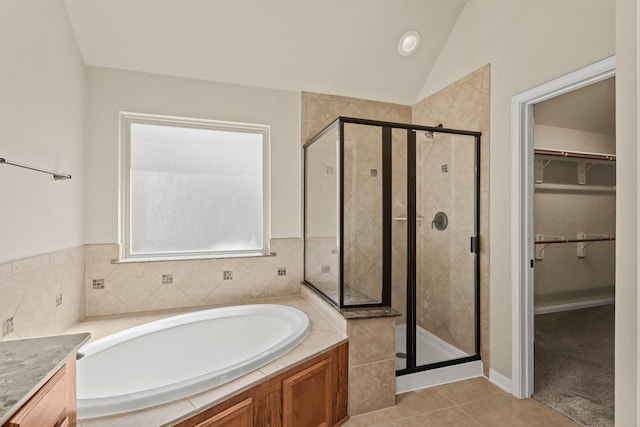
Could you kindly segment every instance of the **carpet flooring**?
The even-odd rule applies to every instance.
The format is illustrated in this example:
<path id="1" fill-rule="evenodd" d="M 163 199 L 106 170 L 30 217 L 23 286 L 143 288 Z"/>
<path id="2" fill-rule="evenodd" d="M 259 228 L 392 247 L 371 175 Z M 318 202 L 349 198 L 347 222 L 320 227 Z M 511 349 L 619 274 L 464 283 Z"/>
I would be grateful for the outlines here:
<path id="1" fill-rule="evenodd" d="M 534 398 L 562 413 L 582 426 L 614 426 L 614 305 L 602 306 L 563 312 L 535 315 L 534 370 Z"/>

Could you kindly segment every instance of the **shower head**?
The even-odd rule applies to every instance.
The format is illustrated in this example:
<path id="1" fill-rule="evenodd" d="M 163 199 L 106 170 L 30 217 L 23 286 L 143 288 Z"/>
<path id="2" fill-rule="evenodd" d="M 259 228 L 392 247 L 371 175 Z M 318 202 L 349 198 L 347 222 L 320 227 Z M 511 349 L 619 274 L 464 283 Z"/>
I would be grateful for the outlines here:
<path id="1" fill-rule="evenodd" d="M 434 139 L 435 135 L 434 136 L 434 131 L 429 131 L 425 132 L 425 137 L 429 139 Z M 437 127 L 442 128 L 443 126 L 443 124 L 441 123 L 436 126 Z"/>

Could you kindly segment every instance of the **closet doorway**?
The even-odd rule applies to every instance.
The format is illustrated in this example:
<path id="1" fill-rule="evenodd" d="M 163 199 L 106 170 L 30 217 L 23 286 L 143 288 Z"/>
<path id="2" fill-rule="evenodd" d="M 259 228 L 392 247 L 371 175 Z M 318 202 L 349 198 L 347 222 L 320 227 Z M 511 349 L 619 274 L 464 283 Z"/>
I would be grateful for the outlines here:
<path id="1" fill-rule="evenodd" d="M 534 363 L 533 396 L 539 400 L 583 425 L 613 426 L 614 406 L 614 343 L 616 158 L 615 119 L 615 76 L 533 105 L 533 138 L 534 152 L 533 187 L 534 289 Z"/>

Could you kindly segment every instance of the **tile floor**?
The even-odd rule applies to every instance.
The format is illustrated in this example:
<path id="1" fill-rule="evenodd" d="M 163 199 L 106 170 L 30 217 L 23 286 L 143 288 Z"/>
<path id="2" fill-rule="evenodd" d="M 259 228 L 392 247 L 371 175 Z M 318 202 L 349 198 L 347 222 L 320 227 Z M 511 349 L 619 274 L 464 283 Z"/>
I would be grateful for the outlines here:
<path id="1" fill-rule="evenodd" d="M 473 379 L 406 393 L 397 396 L 397 406 L 353 417 L 342 426 L 347 427 L 440 427 L 453 426 L 457 427 L 500 426 L 518 427 L 523 426 L 542 426 L 546 427 L 567 426 L 577 426 L 571 420 L 556 412 L 533 399 L 519 400 L 490 383 L 484 378 Z"/>

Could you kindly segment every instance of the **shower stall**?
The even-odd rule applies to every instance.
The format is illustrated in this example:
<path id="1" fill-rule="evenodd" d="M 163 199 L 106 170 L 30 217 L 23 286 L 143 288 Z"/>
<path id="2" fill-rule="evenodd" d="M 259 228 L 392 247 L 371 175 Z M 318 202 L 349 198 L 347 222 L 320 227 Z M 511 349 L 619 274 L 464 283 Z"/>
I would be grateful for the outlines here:
<path id="1" fill-rule="evenodd" d="M 396 325 L 396 373 L 402 375 L 480 359 L 479 288 L 479 180 L 480 132 L 340 117 L 304 145 L 304 195 L 304 280 L 329 302 L 340 308 L 391 306 L 401 313 Z"/>

